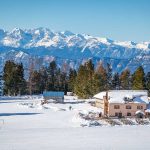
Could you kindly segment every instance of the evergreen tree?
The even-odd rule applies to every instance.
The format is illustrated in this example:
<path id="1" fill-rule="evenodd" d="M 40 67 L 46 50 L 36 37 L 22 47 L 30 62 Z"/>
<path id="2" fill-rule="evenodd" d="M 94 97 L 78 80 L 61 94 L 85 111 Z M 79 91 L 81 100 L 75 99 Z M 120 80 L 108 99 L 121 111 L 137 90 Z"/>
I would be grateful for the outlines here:
<path id="1" fill-rule="evenodd" d="M 102 63 L 100 62 L 97 67 L 96 72 L 99 76 L 100 84 L 100 91 L 103 91 L 107 89 L 107 73 L 105 68 L 104 68 Z"/>
<path id="2" fill-rule="evenodd" d="M 17 92 L 21 95 L 26 93 L 26 82 L 24 78 L 24 70 L 22 62 L 21 64 L 18 64 L 16 70 L 16 80 L 17 88 Z"/>
<path id="3" fill-rule="evenodd" d="M 77 74 L 75 85 L 75 91 L 76 95 L 77 95 L 82 98 L 88 98 L 92 97 L 95 93 L 96 94 L 100 87 L 99 88 L 100 82 L 98 74 L 95 74 L 94 70 L 94 66 L 91 60 L 89 60 L 89 61 L 85 63 L 86 64 L 80 66 Z"/>
<path id="4" fill-rule="evenodd" d="M 77 73 L 75 69 L 70 69 L 69 72 L 69 77 L 68 81 L 69 79 L 68 84 L 68 90 L 74 92 L 75 81 L 76 79 Z"/>
<path id="5" fill-rule="evenodd" d="M 138 67 L 137 69 L 134 73 L 132 77 L 132 89 L 135 90 L 141 90 L 145 89 L 145 75 L 144 70 L 142 66 Z"/>
<path id="6" fill-rule="evenodd" d="M 146 90 L 148 90 L 148 94 L 150 97 L 150 72 L 148 72 L 146 76 Z"/>
<path id="7" fill-rule="evenodd" d="M 57 79 L 55 85 L 55 90 L 57 91 L 61 91 L 62 89 L 61 85 L 62 85 L 61 81 L 62 82 L 61 76 L 61 72 L 60 68 L 58 68 L 56 74 Z"/>
<path id="8" fill-rule="evenodd" d="M 48 76 L 47 81 L 46 90 L 51 91 L 55 91 L 56 89 L 56 83 L 57 77 L 56 76 L 57 70 L 57 66 L 55 61 L 52 61 L 47 69 L 47 72 Z"/>
<path id="9" fill-rule="evenodd" d="M 32 82 L 33 84 L 33 93 L 35 94 L 39 94 L 43 92 L 42 89 L 42 78 L 41 74 L 37 71 L 34 71 L 33 74 Z"/>
<path id="10" fill-rule="evenodd" d="M 41 87 L 41 91 L 40 89 L 41 93 L 44 93 L 42 92 L 46 90 L 46 88 L 48 77 L 47 71 L 45 67 L 42 67 L 39 71 L 39 73 L 41 77 L 40 83 Z"/>
<path id="11" fill-rule="evenodd" d="M 92 96 L 98 93 L 99 93 L 99 92 L 104 90 L 104 87 L 102 86 L 103 84 L 103 80 L 99 74 L 95 72 L 94 75 L 92 89 Z"/>
<path id="12" fill-rule="evenodd" d="M 14 95 L 13 94 L 15 95 L 14 91 L 14 78 L 13 77 L 15 73 L 15 69 L 16 67 L 15 63 L 11 61 L 8 61 L 5 63 L 4 70 L 3 78 L 4 82 L 4 95 L 8 95 L 6 94 L 10 95 Z"/>
<path id="13" fill-rule="evenodd" d="M 89 96 L 90 97 L 94 96 L 93 95 L 94 81 L 93 82 L 94 78 L 94 64 L 93 64 L 91 59 L 85 63 L 86 69 L 86 71 L 87 75 L 86 73 L 87 79 L 87 87 L 86 91 L 87 89 L 87 93 Z"/>
<path id="14" fill-rule="evenodd" d="M 68 89 L 68 78 L 66 73 L 65 72 L 61 72 L 60 77 L 60 91 L 64 91 L 65 95 L 67 93 Z"/>
<path id="15" fill-rule="evenodd" d="M 7 95 L 11 95 L 24 94 L 25 92 L 25 87 L 26 83 L 24 77 L 24 72 L 23 65 L 21 64 L 16 64 L 12 61 L 8 61 L 5 63 L 4 70 L 3 78 L 4 82 L 4 94 Z"/>
<path id="16" fill-rule="evenodd" d="M 117 90 L 121 89 L 120 88 L 120 82 L 119 73 L 115 73 L 113 76 L 112 83 L 112 89 Z"/>
<path id="17" fill-rule="evenodd" d="M 84 65 L 80 65 L 78 71 L 75 84 L 75 90 L 74 88 L 76 95 L 77 95 L 82 98 L 86 98 L 87 97 L 86 92 L 87 77 L 86 66 Z"/>
<path id="18" fill-rule="evenodd" d="M 69 66 L 65 61 L 61 67 L 60 78 L 60 85 L 61 91 L 64 91 L 65 93 L 66 94 L 68 90 L 68 76 Z"/>
<path id="19" fill-rule="evenodd" d="M 0 96 L 4 95 L 3 94 L 3 77 L 1 72 L 0 74 Z"/>
<path id="20" fill-rule="evenodd" d="M 121 89 L 126 90 L 132 89 L 131 88 L 131 77 L 130 70 L 127 69 L 123 71 L 120 76 L 121 88 Z"/>
<path id="21" fill-rule="evenodd" d="M 112 88 L 112 70 L 111 65 L 107 63 L 106 70 L 107 77 L 106 78 L 106 90 L 111 90 Z"/>

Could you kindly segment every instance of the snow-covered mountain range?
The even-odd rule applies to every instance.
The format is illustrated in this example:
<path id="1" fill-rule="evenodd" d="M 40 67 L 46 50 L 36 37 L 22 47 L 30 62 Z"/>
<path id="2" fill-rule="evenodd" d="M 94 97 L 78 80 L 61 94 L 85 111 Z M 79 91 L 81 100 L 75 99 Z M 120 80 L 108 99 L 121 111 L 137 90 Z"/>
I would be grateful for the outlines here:
<path id="1" fill-rule="evenodd" d="M 58 62 L 59 66 L 60 65 L 65 62 L 67 64 L 72 67 L 78 67 L 79 64 L 85 61 L 90 58 L 94 61 L 95 64 L 102 60 L 106 64 L 107 62 L 111 64 L 114 71 L 121 72 L 123 69 L 128 68 L 134 71 L 138 66 L 142 65 L 146 72 L 150 71 L 150 42 L 145 42 L 137 43 L 130 41 L 120 42 L 122 41 L 114 41 L 106 38 L 94 37 L 89 35 L 81 34 L 75 34 L 69 31 L 61 32 L 54 32 L 50 30 L 45 28 L 29 29 L 23 29 L 16 28 L 11 31 L 5 31 L 0 28 L 0 63 L 3 64 L 7 59 L 12 59 L 18 62 L 22 61 L 27 67 L 31 57 L 38 59 L 41 64 L 45 65 L 54 59 Z"/>

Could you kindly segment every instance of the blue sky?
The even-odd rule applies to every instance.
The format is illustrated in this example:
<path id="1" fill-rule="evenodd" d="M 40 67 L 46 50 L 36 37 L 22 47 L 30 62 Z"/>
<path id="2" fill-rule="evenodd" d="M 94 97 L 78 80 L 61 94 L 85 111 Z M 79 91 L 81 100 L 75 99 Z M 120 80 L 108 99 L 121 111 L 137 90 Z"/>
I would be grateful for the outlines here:
<path id="1" fill-rule="evenodd" d="M 150 0 L 0 0 L 0 27 L 6 30 L 10 30 L 16 27 L 23 28 L 29 28 L 46 27 L 52 30 L 57 31 L 69 30 L 76 33 L 84 33 L 89 34 L 94 36 L 105 37 L 115 40 L 131 40 L 136 42 L 143 41 L 150 41 Z"/>

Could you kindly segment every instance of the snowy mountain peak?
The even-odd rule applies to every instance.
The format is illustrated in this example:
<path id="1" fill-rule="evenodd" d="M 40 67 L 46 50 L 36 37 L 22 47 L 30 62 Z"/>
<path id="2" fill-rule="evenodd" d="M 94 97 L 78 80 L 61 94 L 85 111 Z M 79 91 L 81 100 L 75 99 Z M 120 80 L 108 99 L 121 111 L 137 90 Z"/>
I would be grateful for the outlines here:
<path id="1" fill-rule="evenodd" d="M 114 44 L 125 47 L 132 48 L 136 48 L 137 45 L 138 44 L 132 41 L 122 41 L 124 42 L 120 41 L 115 41 Z"/>
<path id="2" fill-rule="evenodd" d="M 75 34 L 67 30 L 65 31 L 59 33 L 61 33 L 66 36 L 71 36 L 75 35 Z"/>
<path id="3" fill-rule="evenodd" d="M 84 34 L 76 34 L 69 31 L 57 32 L 52 31 L 46 28 L 26 29 L 16 28 L 9 32 L 0 29 L 0 62 L 1 64 L 7 60 L 13 59 L 17 62 L 23 62 L 27 67 L 29 62 L 28 60 L 32 57 L 36 57 L 42 59 L 42 65 L 50 64 L 48 63 L 55 57 L 60 67 L 65 61 L 67 64 L 76 68 L 82 63 L 91 58 L 95 64 L 100 61 L 111 64 L 114 71 L 121 72 L 124 68 L 128 68 L 133 72 L 137 67 L 142 65 L 146 71 L 150 71 L 150 42 L 135 43 L 131 41 L 114 41 L 110 39 L 106 38 L 96 37 L 90 35 Z"/>
<path id="4" fill-rule="evenodd" d="M 133 48 L 147 50 L 145 49 L 150 49 L 150 45 L 149 42 L 139 43 L 135 43 L 131 41 L 122 41 L 124 42 L 118 41 L 114 41 L 107 38 L 104 38 L 96 37 L 84 34 L 76 34 L 66 30 L 67 31 L 59 32 L 54 32 L 47 28 L 45 28 L 39 27 L 41 28 L 31 29 L 25 29 L 23 30 L 19 28 L 15 28 L 11 31 L 9 32 L 7 32 L 1 29 L 0 32 L 0 42 L 2 46 L 8 46 L 22 48 L 29 48 L 42 46 L 45 47 L 53 47 L 53 46 L 57 48 L 68 47 L 79 47 L 83 49 L 87 48 L 85 47 L 92 48 L 100 48 L 114 46 L 118 45 L 119 46 L 126 48 Z"/>
<path id="5" fill-rule="evenodd" d="M 137 44 L 137 48 L 147 50 L 145 49 L 150 49 L 150 42 L 142 42 Z"/>
<path id="6" fill-rule="evenodd" d="M 23 30 L 19 28 L 15 28 L 10 32 L 13 33 L 18 33 L 23 32 Z"/>
<path id="7" fill-rule="evenodd" d="M 105 44 L 109 44 L 108 45 L 113 43 L 113 40 L 111 40 L 107 38 L 98 38 L 99 41 Z"/>

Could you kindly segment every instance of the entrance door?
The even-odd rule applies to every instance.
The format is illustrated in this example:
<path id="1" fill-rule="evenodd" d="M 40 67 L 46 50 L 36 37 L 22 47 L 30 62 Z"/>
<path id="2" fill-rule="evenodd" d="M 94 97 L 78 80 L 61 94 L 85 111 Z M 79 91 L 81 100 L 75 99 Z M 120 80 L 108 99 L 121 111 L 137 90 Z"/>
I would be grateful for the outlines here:
<path id="1" fill-rule="evenodd" d="M 120 112 L 118 116 L 120 118 L 122 118 L 122 113 Z"/>

